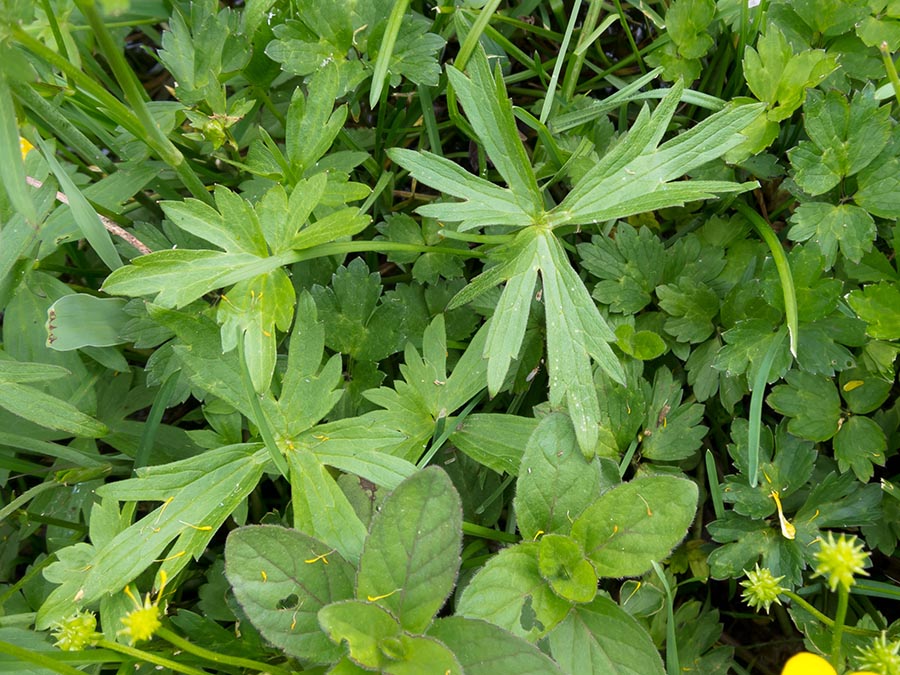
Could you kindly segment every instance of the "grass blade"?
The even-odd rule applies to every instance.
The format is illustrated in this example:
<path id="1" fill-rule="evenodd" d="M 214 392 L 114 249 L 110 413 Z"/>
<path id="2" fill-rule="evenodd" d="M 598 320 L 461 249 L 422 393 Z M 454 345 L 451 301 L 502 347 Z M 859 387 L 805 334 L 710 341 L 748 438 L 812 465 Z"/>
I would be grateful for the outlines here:
<path id="1" fill-rule="evenodd" d="M 769 224 L 759 214 L 744 203 L 736 202 L 735 207 L 754 227 L 768 246 L 772 254 L 781 283 L 784 300 L 787 327 L 790 338 L 790 352 L 796 359 L 798 347 L 798 307 L 791 269 L 783 248 L 780 242 Z"/>
<path id="2" fill-rule="evenodd" d="M 409 4 L 409 0 L 396 0 L 393 5 L 376 59 L 369 99 L 369 105 L 374 109 L 378 103 L 387 77 L 390 61 L 401 25 L 403 17 Z"/>
<path id="3" fill-rule="evenodd" d="M 748 438 L 748 465 L 749 483 L 751 487 L 756 487 L 759 464 L 759 443 L 761 428 L 762 405 L 766 386 L 772 365 L 784 339 L 785 331 L 783 327 L 779 332 L 777 337 L 773 340 L 764 356 L 752 385 L 752 391 L 749 415 Z"/>

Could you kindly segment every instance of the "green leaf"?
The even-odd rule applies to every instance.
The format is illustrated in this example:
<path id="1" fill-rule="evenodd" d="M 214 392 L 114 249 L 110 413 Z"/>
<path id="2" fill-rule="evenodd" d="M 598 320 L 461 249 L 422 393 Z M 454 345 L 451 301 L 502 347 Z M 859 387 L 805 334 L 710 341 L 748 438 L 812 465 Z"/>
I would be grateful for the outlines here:
<path id="1" fill-rule="evenodd" d="M 613 432 L 619 451 L 624 452 L 636 437 L 644 421 L 651 392 L 649 383 L 641 377 L 642 365 L 639 361 L 626 364 L 627 381 L 625 385 L 619 384 L 601 372 L 596 374 L 595 381 L 600 401 L 600 418 L 602 427 Z"/>
<path id="2" fill-rule="evenodd" d="M 864 44 L 869 47 L 880 47 L 882 43 L 886 43 L 890 52 L 896 51 L 900 45 L 900 23 L 894 18 L 884 17 L 880 19 L 873 16 L 867 16 L 857 23 L 855 31 Z"/>
<path id="3" fill-rule="evenodd" d="M 462 513 L 459 497 L 446 473 L 436 468 L 428 468 L 407 479 L 390 495 L 374 518 L 360 558 L 356 597 L 380 604 L 392 613 L 404 628 L 413 632 L 423 632 L 453 589 L 460 560 Z"/>
<path id="4" fill-rule="evenodd" d="M 285 262 L 277 257 L 262 258 L 246 253 L 226 253 L 209 250 L 167 250 L 156 252 L 134 259 L 131 265 L 121 267 L 108 276 L 102 287 L 103 291 L 114 295 L 141 296 L 154 296 L 156 304 L 176 308 L 182 307 L 212 291 L 250 278 L 268 273 L 282 266 Z"/>
<path id="5" fill-rule="evenodd" d="M 437 54 L 447 42 L 440 35 L 430 32 L 433 23 L 418 13 L 407 11 L 402 17 L 394 46 L 386 65 L 386 72 L 390 74 L 390 84 L 394 87 L 399 85 L 402 77 L 416 84 L 430 86 L 438 86 L 441 70 Z M 373 57 L 381 55 L 384 45 L 378 45 L 377 55 L 373 49 L 378 43 L 377 30 L 373 30 L 367 41 L 370 60 L 375 61 Z M 379 94 L 372 94 L 369 101 L 374 105 L 378 102 Z M 378 79 L 377 65 L 376 61 L 376 72 L 373 78 L 373 93 Z"/>
<path id="6" fill-rule="evenodd" d="M 851 468 L 859 481 L 867 484 L 874 474 L 873 465 L 884 466 L 887 447 L 887 440 L 883 430 L 876 421 L 868 417 L 857 415 L 851 415 L 841 426 L 833 441 L 835 458 L 842 474 Z"/>
<path id="7" fill-rule="evenodd" d="M 812 142 L 802 142 L 789 153 L 798 185 L 812 195 L 818 195 L 836 186 L 842 178 L 856 174 L 870 164 L 886 146 L 891 132 L 889 113 L 886 106 L 880 106 L 874 96 L 874 87 L 870 84 L 854 95 L 851 101 L 835 89 L 825 93 L 815 90 L 810 91 L 804 104 L 805 128 Z"/>
<path id="8" fill-rule="evenodd" d="M 716 9 L 715 0 L 675 0 L 668 8 L 665 15 L 667 31 L 671 39 L 677 46 L 679 54 L 687 59 L 698 59 L 706 54 L 713 45 L 713 39 L 708 28 L 714 17 Z"/>
<path id="9" fill-rule="evenodd" d="M 656 293 L 659 298 L 659 306 L 671 316 L 665 321 L 665 330 L 681 342 L 697 343 L 706 340 L 715 330 L 712 320 L 719 311 L 719 299 L 716 293 L 705 284 L 693 280 L 688 277 L 681 277 L 676 284 L 661 285 L 656 288 Z"/>
<path id="10" fill-rule="evenodd" d="M 428 635 L 436 638 L 451 649 L 464 669 L 466 675 L 496 675 L 500 673 L 516 673 L 516 675 L 560 675 L 559 667 L 548 657 L 537 648 L 496 625 L 483 621 L 455 616 L 438 619 L 428 630 Z"/>
<path id="11" fill-rule="evenodd" d="M 556 223 L 595 223 L 711 197 L 717 192 L 739 192 L 752 188 L 754 183 L 741 184 L 723 181 L 674 181 L 693 169 L 722 155 L 744 140 L 739 132 L 758 116 L 761 106 L 755 105 L 738 106 L 714 114 L 690 130 L 657 147 L 674 111 L 684 86 L 677 82 L 651 115 L 644 108 L 628 134 L 590 170 L 578 182 L 567 196 L 548 216 Z"/>
<path id="12" fill-rule="evenodd" d="M 871 11 L 866 0 L 798 0 L 790 5 L 807 25 L 816 32 L 827 36 L 840 35 L 849 31 L 864 17 Z"/>
<path id="13" fill-rule="evenodd" d="M 507 184 L 517 205 L 528 215 L 530 220 L 543 211 L 543 198 L 537 184 L 531 162 L 519 137 L 511 103 L 499 71 L 492 75 L 484 49 L 479 48 L 474 51 L 468 63 L 469 79 L 453 67 L 447 69 L 448 78 L 459 98 L 477 136 L 484 145 L 488 155 Z M 527 220 L 519 224 L 527 224 Z"/>
<path id="14" fill-rule="evenodd" d="M 520 226 L 529 221 L 529 215 L 518 202 L 510 190 L 498 187 L 484 179 L 473 175 L 449 160 L 426 151 L 416 152 L 401 148 L 390 148 L 387 153 L 392 160 L 405 169 L 417 180 L 464 201 L 432 204 L 420 207 L 416 211 L 422 215 L 451 222 L 459 222 L 457 229 L 461 232 L 489 225 L 503 225 Z"/>
<path id="15" fill-rule="evenodd" d="M 582 452 L 588 456 L 593 455 L 598 438 L 599 404 L 590 366 L 591 358 L 615 381 L 624 383 L 625 378 L 622 366 L 607 343 L 616 338 L 603 319 L 581 280 L 572 268 L 558 239 L 550 232 L 536 239 L 546 309 L 548 370 L 550 378 L 550 403 L 558 405 L 564 397 Z"/>
<path id="16" fill-rule="evenodd" d="M 264 237 L 272 252 L 276 254 L 292 248 L 292 242 L 296 239 L 303 239 L 299 232 L 306 224 L 313 210 L 321 201 L 327 184 L 327 174 L 323 172 L 316 175 L 307 180 L 300 181 L 291 192 L 289 199 L 283 187 L 279 184 L 267 190 L 255 208 Z"/>
<path id="17" fill-rule="evenodd" d="M 91 438 L 102 437 L 110 431 L 105 424 L 84 413 L 68 402 L 31 387 L 13 383 L 6 383 L 0 389 L 0 406 L 13 414 L 47 428 L 59 430 L 78 437 Z"/>
<path id="18" fill-rule="evenodd" d="M 346 496 L 329 472 L 311 452 L 288 452 L 287 458 L 290 469 L 291 495 L 295 529 L 305 533 L 339 552 L 343 558 L 353 564 L 358 562 L 367 533 L 366 527 L 359 518 Z"/>
<path id="19" fill-rule="evenodd" d="M 894 379 L 887 379 L 869 371 L 864 368 L 852 368 L 841 372 L 839 381 L 841 394 L 851 412 L 858 415 L 867 414 L 876 410 L 889 398 Z"/>
<path id="20" fill-rule="evenodd" d="M 286 142 L 286 155 L 291 171 L 299 178 L 305 172 L 311 170 L 316 162 L 326 154 L 343 127 L 348 113 L 346 104 L 334 109 L 335 102 L 342 92 L 342 71 L 347 70 L 340 65 L 347 49 L 336 58 L 326 59 L 316 64 L 309 82 L 306 97 L 300 88 L 295 89 L 287 114 L 285 134 Z M 336 13 L 342 11 L 339 7 L 342 3 L 333 3 L 327 8 L 316 3 L 317 9 L 323 13 L 327 11 Z M 338 20 L 347 18 L 346 14 Z M 313 3 L 306 2 L 307 7 Z"/>
<path id="21" fill-rule="evenodd" d="M 664 675 L 665 671 L 657 650 L 645 629 L 630 615 L 608 598 L 599 595 L 589 604 L 575 606 L 565 619 L 548 635 L 551 653 L 564 672 L 570 675 Z"/>
<path id="22" fill-rule="evenodd" d="M 786 119 L 803 103 L 807 89 L 818 84 L 837 67 L 836 57 L 821 50 L 805 50 L 795 55 L 783 32 L 774 24 L 770 23 L 767 27 L 766 34 L 759 38 L 756 49 L 748 46 L 743 57 L 743 70 L 748 86 L 758 99 L 769 104 L 768 120 L 777 122 Z"/>
<path id="23" fill-rule="evenodd" d="M 268 454 L 255 443 L 220 447 L 182 461 L 141 469 L 137 478 L 107 484 L 96 490 L 101 497 L 127 501 L 159 501 L 164 503 L 118 534 L 105 546 L 97 551 L 87 571 L 83 573 L 78 594 L 84 604 L 93 603 L 107 594 L 116 593 L 161 557 L 166 547 L 172 545 L 173 556 L 167 557 L 161 568 L 172 578 L 195 557 L 199 558 L 221 525 L 256 486 L 268 462 Z M 70 614 L 73 608 L 71 595 L 60 596 L 66 587 L 59 587 L 49 595 L 40 613 L 45 621 L 59 620 Z"/>
<path id="24" fill-rule="evenodd" d="M 781 339 L 780 333 L 772 330 L 772 323 L 764 319 L 753 318 L 740 321 L 732 328 L 722 333 L 726 344 L 715 357 L 714 368 L 723 372 L 728 377 L 734 377 L 746 373 L 749 381 L 755 381 L 766 354 L 772 342 Z M 791 365 L 792 358 L 787 344 L 784 344 L 771 367 L 768 382 L 773 382 L 781 378 Z"/>
<path id="25" fill-rule="evenodd" d="M 515 508 L 517 525 L 524 540 L 535 540 L 540 533 L 568 534 L 573 521 L 591 504 L 604 487 L 597 459 L 587 461 L 579 450 L 573 426 L 568 417 L 559 413 L 544 417 L 527 442 L 518 474 Z"/>
<path id="26" fill-rule="evenodd" d="M 684 537 L 696 511 L 698 492 L 696 484 L 688 480 L 671 476 L 647 476 L 618 486 L 606 492 L 573 522 L 571 536 L 582 544 L 588 558 L 593 561 L 599 577 L 639 576 L 652 568 L 652 561 L 662 561 Z"/>
<path id="27" fill-rule="evenodd" d="M 538 558 L 539 572 L 557 595 L 564 599 L 577 603 L 591 602 L 597 592 L 598 577 L 592 565 L 586 558 L 578 542 L 565 535 L 551 533 L 542 536 L 539 543 Z"/>
<path id="28" fill-rule="evenodd" d="M 838 431 L 841 417 L 840 400 L 836 389 L 831 380 L 800 371 L 791 371 L 784 377 L 788 384 L 775 386 L 766 401 L 777 412 L 791 418 L 787 429 L 799 437 L 814 441 L 823 441 L 832 437 Z"/>
<path id="29" fill-rule="evenodd" d="M 203 202 L 193 199 L 161 203 L 161 207 L 168 218 L 180 228 L 194 235 L 202 238 L 230 253 L 248 253 L 260 257 L 267 256 L 266 243 L 255 212 L 245 200 L 227 188 L 216 185 L 215 193 L 216 209 Z"/>
<path id="30" fill-rule="evenodd" d="M 115 345 L 129 341 L 120 336 L 130 317 L 123 311 L 127 301 L 116 298 L 101 298 L 86 294 L 70 294 L 58 299 L 47 311 L 47 346 L 57 351 L 68 351 L 90 346 L 102 347 Z"/>
<path id="31" fill-rule="evenodd" d="M 290 243 L 290 248 L 298 250 L 308 249 L 318 245 L 332 242 L 344 237 L 350 237 L 364 230 L 370 222 L 370 218 L 355 208 L 345 208 L 332 213 L 301 229 Z"/>
<path id="32" fill-rule="evenodd" d="M 382 669 L 391 661 L 403 659 L 402 629 L 396 619 L 384 608 L 375 604 L 354 600 L 346 600 L 329 604 L 319 610 L 318 614 L 320 626 L 335 644 L 347 643 L 350 657 L 357 664 L 367 669 Z"/>
<path id="33" fill-rule="evenodd" d="M 297 6 L 297 12 L 300 20 L 289 20 L 272 28 L 276 38 L 266 46 L 265 52 L 272 60 L 281 63 L 283 71 L 298 75 L 314 75 L 320 71 L 329 69 L 322 66 L 333 63 L 339 76 L 339 86 L 334 96 L 325 96 L 331 106 L 337 97 L 353 89 L 364 79 L 366 74 L 363 62 L 358 59 L 348 60 L 354 41 L 351 4 L 345 0 L 324 4 L 311 0 L 302 0 Z"/>
<path id="34" fill-rule="evenodd" d="M 656 332 L 647 330 L 636 331 L 631 324 L 622 324 L 615 328 L 615 334 L 617 338 L 616 345 L 625 353 L 639 360 L 645 361 L 654 359 L 665 353 L 669 349 L 664 340 Z"/>
<path id="35" fill-rule="evenodd" d="M 455 365 L 451 374 L 447 377 L 447 359 L 448 351 L 444 315 L 440 313 L 422 332 L 423 347 L 421 358 L 415 348 L 408 344 L 404 354 L 404 364 L 399 367 L 408 388 L 402 387 L 396 382 L 397 390 L 411 399 L 413 392 L 434 421 L 444 418 L 450 413 L 460 408 L 484 388 L 484 379 L 487 365 L 482 357 L 488 332 L 484 327 L 471 339 L 465 351 Z"/>
<path id="36" fill-rule="evenodd" d="M 900 127 L 895 125 L 892 130 L 891 139 L 883 151 L 864 169 L 857 176 L 858 191 L 852 197 L 856 204 L 875 216 L 894 219 L 900 216 L 900 170 Z"/>
<path id="37" fill-rule="evenodd" d="M 478 572 L 464 589 L 457 605 L 457 615 L 475 619 L 486 620 L 532 642 L 543 636 L 564 618 L 572 604 L 560 598 L 551 590 L 540 574 L 537 559 L 539 544 L 528 541 L 503 550 L 487 562 Z"/>
<path id="38" fill-rule="evenodd" d="M 340 652 L 320 629 L 317 616 L 319 609 L 331 603 L 353 597 L 355 569 L 325 544 L 297 531 L 275 526 L 263 525 L 240 528 L 230 533 L 225 548 L 226 574 L 238 601 L 253 625 L 267 640 L 291 656 L 319 663 L 328 663 L 336 660 Z M 327 565 L 321 556 L 327 554 Z"/>
<path id="39" fill-rule="evenodd" d="M 511 363 L 518 356 L 524 337 L 539 266 L 537 248 L 533 243 L 526 252 L 516 258 L 517 272 L 509 278 L 494 311 L 485 346 L 485 354 L 488 358 L 487 377 L 488 389 L 492 396 L 496 395 L 503 385 Z"/>
<path id="40" fill-rule="evenodd" d="M 286 331 L 290 328 L 295 300 L 294 288 L 285 270 L 279 268 L 262 275 L 238 282 L 226 294 L 222 294 L 218 308 L 217 318 L 221 326 L 223 352 L 229 352 L 237 346 L 239 340 L 243 340 L 245 357 L 254 389 L 260 395 L 268 390 L 275 367 L 277 340 L 276 330 Z"/>
<path id="41" fill-rule="evenodd" d="M 883 282 L 876 284 L 870 284 L 858 290 L 851 291 L 847 298 L 848 303 L 862 320 L 868 323 L 867 334 L 875 339 L 894 340 L 900 338 L 900 314 L 897 310 L 900 305 L 900 287 L 890 282 Z"/>
<path id="42" fill-rule="evenodd" d="M 325 417 L 343 395 L 341 390 L 334 391 L 342 380 L 342 367 L 340 355 L 334 355 L 322 366 L 324 346 L 324 324 L 317 319 L 316 306 L 310 294 L 304 291 L 298 299 L 296 312 L 297 316 L 289 343 L 287 366 L 282 377 L 281 392 L 277 402 L 267 397 L 260 401 L 278 443 L 290 450 L 292 441 Z"/>
<path id="43" fill-rule="evenodd" d="M 405 298 L 390 294 L 383 297 L 379 273 L 370 273 L 366 264 L 361 258 L 354 258 L 347 267 L 339 267 L 333 275 L 330 287 L 312 286 L 311 293 L 315 299 L 319 314 L 325 326 L 326 344 L 329 348 L 351 356 L 357 360 L 378 361 L 402 349 L 408 340 L 419 332 L 416 323 L 428 315 L 422 299 L 418 307 L 411 301 L 415 298 Z M 392 297 L 409 302 L 388 302 Z"/>
<path id="44" fill-rule="evenodd" d="M 702 71 L 702 64 L 700 58 L 687 58 L 680 54 L 678 46 L 674 42 L 670 42 L 647 54 L 645 58 L 648 65 L 655 67 L 661 67 L 663 71 L 662 78 L 670 82 L 681 80 L 687 84 L 694 82 L 700 75 Z"/>
<path id="45" fill-rule="evenodd" d="M 593 297 L 617 313 L 634 314 L 651 303 L 654 290 L 661 281 L 665 266 L 666 254 L 663 242 L 646 227 L 636 228 L 621 222 L 617 227 L 615 238 L 598 236 L 592 236 L 590 244 L 578 244 L 578 251 L 584 268 L 600 279 L 593 291 Z"/>
<path id="46" fill-rule="evenodd" d="M 397 644 L 398 649 L 391 648 L 390 653 L 401 655 L 403 660 L 387 664 L 382 671 L 386 675 L 417 675 L 432 669 L 443 674 L 456 675 L 463 675 L 463 669 L 454 655 L 446 646 L 431 637 L 423 636 L 408 636 L 404 634 Z"/>
<path id="47" fill-rule="evenodd" d="M 653 397 L 647 409 L 641 451 L 646 458 L 661 461 L 676 461 L 691 457 L 701 446 L 709 428 L 699 424 L 704 414 L 704 406 L 696 403 L 682 403 L 683 392 L 680 383 L 674 381 L 668 368 L 660 368 L 655 374 L 653 386 Z"/>
<path id="48" fill-rule="evenodd" d="M 523 450 L 539 422 L 535 419 L 506 414 L 476 413 L 468 416 L 456 426 L 449 439 L 452 444 L 467 455 L 481 464 L 499 473 L 518 474 L 523 455 Z"/>
<path id="49" fill-rule="evenodd" d="M 858 264 L 865 253 L 870 251 L 877 234 L 874 220 L 865 210 L 850 204 L 834 205 L 822 202 L 808 202 L 800 205 L 791 217 L 792 226 L 788 236 L 792 241 L 804 241 L 812 239 L 823 255 L 828 269 L 834 264 L 839 245 L 843 256 Z"/>

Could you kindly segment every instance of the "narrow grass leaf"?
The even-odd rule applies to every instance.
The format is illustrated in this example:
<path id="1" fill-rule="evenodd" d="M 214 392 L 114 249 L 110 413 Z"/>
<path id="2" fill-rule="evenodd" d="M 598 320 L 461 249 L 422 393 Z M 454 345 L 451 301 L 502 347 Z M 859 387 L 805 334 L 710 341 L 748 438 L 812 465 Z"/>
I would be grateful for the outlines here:
<path id="1" fill-rule="evenodd" d="M 778 333 L 778 337 L 771 342 L 761 362 L 760 367 L 752 383 L 752 391 L 748 421 L 748 474 L 750 487 L 755 488 L 758 482 L 760 433 L 762 422 L 762 407 L 765 389 L 773 363 L 782 343 L 786 332 L 783 327 Z"/>
<path id="2" fill-rule="evenodd" d="M 0 388 L 0 406 L 20 417 L 35 423 L 43 427 L 66 432 L 78 437 L 93 438 L 101 437 L 108 433 L 107 425 L 82 412 L 70 403 L 28 386 L 8 382 Z"/>
<path id="3" fill-rule="evenodd" d="M 107 231 L 96 212 L 57 160 L 48 145 L 43 139 L 36 137 L 37 142 L 46 161 L 67 197 L 72 215 L 83 235 L 103 262 L 112 270 L 122 267 L 122 262 L 114 246 L 110 235 Z"/>
<path id="4" fill-rule="evenodd" d="M 372 109 L 376 108 L 385 85 L 391 59 L 404 15 L 409 4 L 409 0 L 397 0 L 393 4 L 382 39 L 375 62 L 369 98 L 369 104 Z"/>
<path id="5" fill-rule="evenodd" d="M 37 225 L 37 212 L 26 183 L 26 176 L 12 95 L 5 75 L 0 75 L 0 180 L 15 209 L 33 226 Z"/>

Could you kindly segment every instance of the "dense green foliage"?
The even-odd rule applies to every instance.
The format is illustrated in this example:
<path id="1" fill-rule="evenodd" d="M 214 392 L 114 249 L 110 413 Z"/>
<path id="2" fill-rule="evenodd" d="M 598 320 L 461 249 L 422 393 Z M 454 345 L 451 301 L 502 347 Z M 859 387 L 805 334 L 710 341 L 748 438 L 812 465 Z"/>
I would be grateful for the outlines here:
<path id="1" fill-rule="evenodd" d="M 900 344 L 900 84 L 892 54 L 900 48 L 900 4 L 895 0 L 524 0 L 398 0 L 0 0 L 0 673 L 327 673 L 647 675 L 776 673 L 797 650 L 822 653 L 839 673 L 860 670 L 899 675 L 900 406 L 896 365 Z"/>

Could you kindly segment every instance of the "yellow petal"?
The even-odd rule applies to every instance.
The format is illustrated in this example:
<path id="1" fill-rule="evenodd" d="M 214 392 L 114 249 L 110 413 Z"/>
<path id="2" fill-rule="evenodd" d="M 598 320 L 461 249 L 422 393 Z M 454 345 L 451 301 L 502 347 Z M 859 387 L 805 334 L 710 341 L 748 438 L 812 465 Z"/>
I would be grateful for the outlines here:
<path id="1" fill-rule="evenodd" d="M 781 675 L 837 675 L 835 670 L 823 657 L 807 652 L 801 652 L 790 658 L 785 665 Z"/>
<path id="2" fill-rule="evenodd" d="M 34 147 L 27 139 L 20 137 L 20 150 L 22 155 L 23 161 L 27 155 Z"/>
<path id="3" fill-rule="evenodd" d="M 796 528 L 784 515 L 779 495 L 777 491 L 773 490 L 770 495 L 774 500 L 776 504 L 782 534 L 786 539 L 793 540 L 796 535 Z"/>

